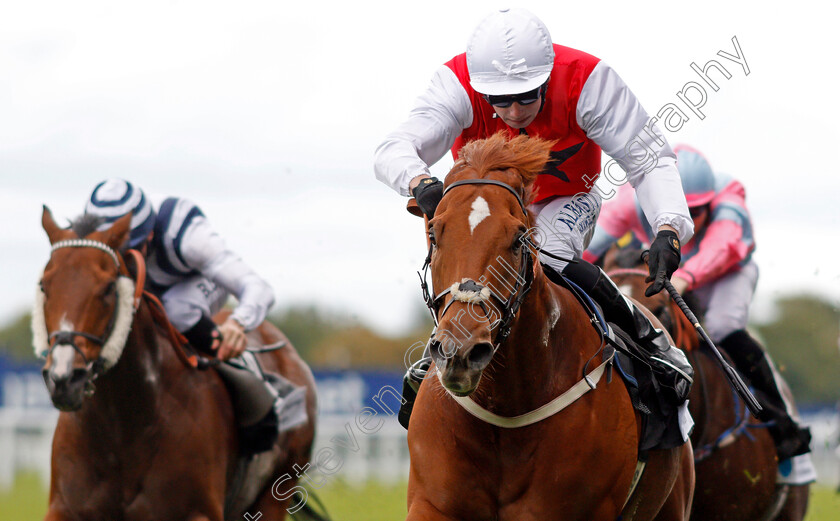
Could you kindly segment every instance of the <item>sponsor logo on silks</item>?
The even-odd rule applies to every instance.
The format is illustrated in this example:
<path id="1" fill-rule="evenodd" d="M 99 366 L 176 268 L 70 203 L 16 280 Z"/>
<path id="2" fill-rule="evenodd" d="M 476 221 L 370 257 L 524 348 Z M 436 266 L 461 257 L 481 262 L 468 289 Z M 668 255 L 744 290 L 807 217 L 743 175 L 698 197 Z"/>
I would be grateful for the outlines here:
<path id="1" fill-rule="evenodd" d="M 555 220 L 564 223 L 570 232 L 576 228 L 581 232 L 585 232 L 593 223 L 593 214 L 601 207 L 591 194 L 587 193 L 571 199 L 568 203 L 564 204 L 555 216 Z"/>
<path id="2" fill-rule="evenodd" d="M 582 142 L 570 147 L 560 150 L 550 152 L 550 159 L 541 173 L 556 177 L 566 182 L 571 182 L 565 171 L 561 170 L 560 166 L 580 150 L 584 143 Z"/>
<path id="3" fill-rule="evenodd" d="M 676 250 L 680 250 L 680 244 L 678 240 L 674 238 L 672 238 L 672 245 Z"/>

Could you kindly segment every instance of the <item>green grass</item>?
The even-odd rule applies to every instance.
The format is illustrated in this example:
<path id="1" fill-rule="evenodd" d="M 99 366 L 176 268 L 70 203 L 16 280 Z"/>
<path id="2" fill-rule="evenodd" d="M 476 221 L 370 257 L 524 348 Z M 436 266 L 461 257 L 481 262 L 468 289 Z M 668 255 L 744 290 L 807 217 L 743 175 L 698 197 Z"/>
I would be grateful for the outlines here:
<path id="1" fill-rule="evenodd" d="M 331 518 L 336 521 L 392 521 L 405 519 L 407 513 L 406 506 L 406 484 L 385 485 L 372 482 L 360 487 L 351 485 L 340 479 L 336 479 L 315 492 L 326 508 Z"/>
<path id="2" fill-rule="evenodd" d="M 835 521 L 840 519 L 840 493 L 828 487 L 812 486 L 808 511 L 805 521 Z"/>
<path id="3" fill-rule="evenodd" d="M 42 484 L 38 474 L 33 472 L 19 473 L 12 488 L 6 491 L 0 492 L 0 518 L 4 521 L 31 521 L 43 519 L 47 508 L 47 491 Z"/>
<path id="4" fill-rule="evenodd" d="M 315 492 L 327 508 L 331 518 L 337 521 L 390 521 L 404 519 L 406 514 L 406 484 L 386 485 L 371 483 L 360 487 L 354 486 L 340 479 L 334 479 Z M 13 488 L 0 494 L 0 521 L 30 521 L 42 519 L 46 510 L 46 491 L 35 473 L 25 473 L 18 476 Z M 812 490 L 808 514 L 805 521 L 837 521 L 840 517 L 840 495 L 832 488 L 816 486 Z"/>

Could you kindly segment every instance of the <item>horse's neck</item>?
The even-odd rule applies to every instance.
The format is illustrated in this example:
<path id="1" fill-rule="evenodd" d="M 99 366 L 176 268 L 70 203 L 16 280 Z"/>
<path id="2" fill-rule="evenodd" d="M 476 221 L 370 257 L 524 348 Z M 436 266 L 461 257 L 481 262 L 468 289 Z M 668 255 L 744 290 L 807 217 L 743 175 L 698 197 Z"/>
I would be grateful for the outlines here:
<path id="1" fill-rule="evenodd" d="M 83 410 L 84 422 L 88 427 L 106 425 L 109 430 L 121 427 L 129 434 L 133 428 L 150 424 L 158 412 L 158 404 L 162 382 L 161 374 L 164 361 L 155 326 L 147 309 L 143 305 L 138 311 L 119 362 L 94 382 L 96 387 L 93 396 L 87 398 Z"/>
<path id="2" fill-rule="evenodd" d="M 585 315 L 569 293 L 554 286 L 540 273 L 535 278 L 531 292 L 523 303 L 508 339 L 499 349 L 491 363 L 492 371 L 479 394 L 497 413 L 505 415 L 518 415 L 545 404 L 572 385 L 581 377 L 579 369 L 591 353 L 586 354 L 585 342 L 581 341 L 580 333 L 581 325 L 591 328 Z"/>

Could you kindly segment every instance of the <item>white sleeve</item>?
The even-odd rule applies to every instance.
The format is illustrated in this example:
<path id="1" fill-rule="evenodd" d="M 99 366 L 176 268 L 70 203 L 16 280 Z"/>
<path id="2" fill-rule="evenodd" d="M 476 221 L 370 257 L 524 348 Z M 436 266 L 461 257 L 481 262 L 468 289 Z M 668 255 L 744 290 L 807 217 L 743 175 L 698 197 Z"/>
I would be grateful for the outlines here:
<path id="1" fill-rule="evenodd" d="M 676 156 L 659 130 L 652 122 L 636 97 L 613 69 L 601 61 L 596 65 L 582 89 L 577 106 L 577 123 L 585 133 L 622 167 L 627 174 L 627 179 L 636 191 L 638 200 L 646 217 L 654 232 L 662 225 L 669 225 L 675 228 L 682 243 L 687 242 L 693 234 L 693 222 L 690 217 L 676 164 Z"/>
<path id="2" fill-rule="evenodd" d="M 429 173 L 428 167 L 441 159 L 452 146 L 461 132 L 472 124 L 473 116 L 472 106 L 468 95 L 452 70 L 444 65 L 437 70 L 427 91 L 417 99 L 408 119 L 386 138 L 376 149 L 374 166 L 376 177 L 402 195 L 409 196 L 409 182 L 416 176 Z"/>
<path id="3" fill-rule="evenodd" d="M 234 253 L 228 249 L 224 241 L 213 229 L 204 216 L 196 216 L 183 235 L 180 252 L 186 264 L 235 296 L 239 302 L 231 316 L 239 322 L 247 330 L 254 329 L 264 320 L 269 309 L 274 304 L 274 293 L 270 285 L 261 278 Z"/>

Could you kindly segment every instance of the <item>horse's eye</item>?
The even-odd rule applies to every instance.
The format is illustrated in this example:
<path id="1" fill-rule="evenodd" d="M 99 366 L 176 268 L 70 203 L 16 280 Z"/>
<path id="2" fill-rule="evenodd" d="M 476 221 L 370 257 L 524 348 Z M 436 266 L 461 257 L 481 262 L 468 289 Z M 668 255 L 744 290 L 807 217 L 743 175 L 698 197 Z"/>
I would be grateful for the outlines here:
<path id="1" fill-rule="evenodd" d="M 44 286 L 43 279 L 41 279 L 38 284 L 41 291 L 45 296 L 46 294 L 46 292 Z"/>
<path id="2" fill-rule="evenodd" d="M 525 236 L 525 231 L 519 231 L 515 234 L 513 242 L 511 246 L 511 250 L 515 253 L 519 252 L 523 245 L 523 240 Z"/>
<path id="3" fill-rule="evenodd" d="M 428 227 L 427 236 L 431 245 L 437 245 L 436 236 L 437 235 L 434 226 L 430 223 Z"/>
<path id="4" fill-rule="evenodd" d="M 108 298 L 114 294 L 116 289 L 116 283 L 112 281 L 107 284 L 102 293 L 102 298 Z"/>

